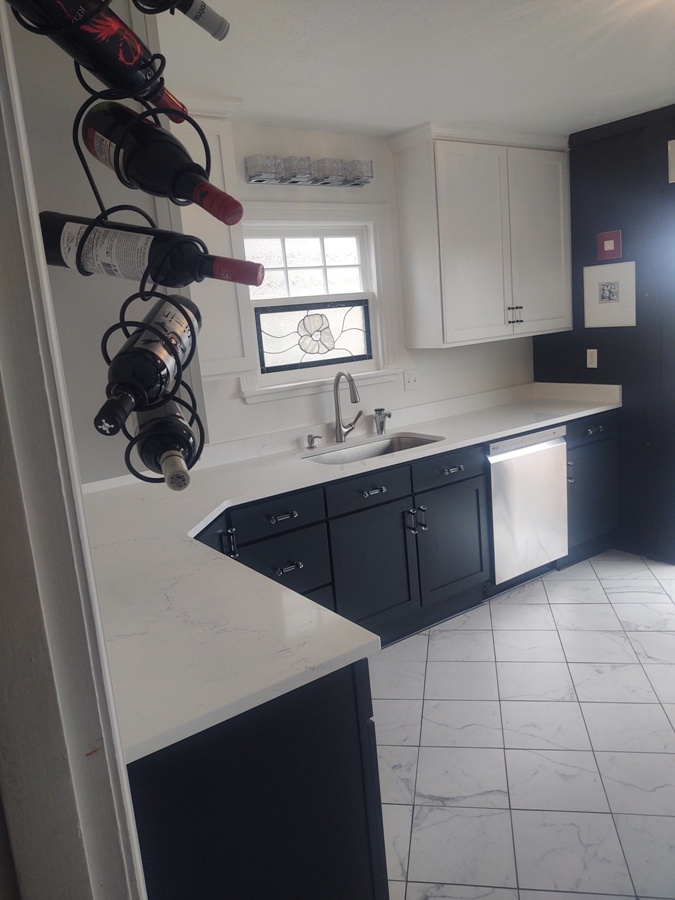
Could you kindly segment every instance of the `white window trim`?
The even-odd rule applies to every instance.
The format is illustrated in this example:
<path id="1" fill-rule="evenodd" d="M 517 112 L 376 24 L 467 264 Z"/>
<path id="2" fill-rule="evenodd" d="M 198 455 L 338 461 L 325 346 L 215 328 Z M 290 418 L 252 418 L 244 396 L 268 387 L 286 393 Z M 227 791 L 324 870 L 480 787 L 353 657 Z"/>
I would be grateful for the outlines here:
<path id="1" fill-rule="evenodd" d="M 365 233 L 370 262 L 365 271 L 364 294 L 372 292 L 376 298 L 370 302 L 371 336 L 375 369 L 358 372 L 359 364 L 355 364 L 353 374 L 357 382 L 363 384 L 388 382 L 400 378 L 401 371 L 395 350 L 397 325 L 392 301 L 387 302 L 387 296 L 393 298 L 393 286 L 389 280 L 393 265 L 391 258 L 392 239 L 389 207 L 385 204 L 329 204 L 323 203 L 301 204 L 282 202 L 246 202 L 246 217 L 252 224 L 246 226 L 247 237 L 257 230 L 263 230 L 267 222 L 274 228 L 288 226 L 291 231 L 334 226 L 340 230 L 350 226 Z M 240 376 L 240 389 L 245 402 L 252 403 L 327 392 L 332 389 L 334 373 L 308 371 L 295 381 L 277 385 L 258 371 L 258 351 L 253 308 L 247 288 L 239 286 L 240 307 L 246 305 L 248 312 L 242 324 L 246 356 L 256 368 Z M 280 298 L 279 302 L 294 301 L 302 302 L 302 298 Z M 275 301 L 257 301 L 255 305 L 269 305 Z M 328 301 L 335 295 L 325 295 Z M 346 366 L 336 365 L 336 371 Z"/>

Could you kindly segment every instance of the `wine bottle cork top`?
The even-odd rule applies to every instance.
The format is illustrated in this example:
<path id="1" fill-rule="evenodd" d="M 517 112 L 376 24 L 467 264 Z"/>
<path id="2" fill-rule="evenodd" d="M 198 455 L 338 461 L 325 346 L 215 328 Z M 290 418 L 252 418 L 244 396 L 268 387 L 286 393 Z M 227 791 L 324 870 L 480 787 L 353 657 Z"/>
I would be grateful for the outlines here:
<path id="1" fill-rule="evenodd" d="M 160 463 L 165 482 L 171 490 L 179 491 L 187 488 L 190 482 L 190 475 L 186 465 L 185 460 L 179 450 L 171 450 L 161 456 Z"/>
<path id="2" fill-rule="evenodd" d="M 199 185 L 195 191 L 193 197 L 194 202 L 200 206 L 216 218 L 230 226 L 238 223 L 243 215 L 243 208 L 241 202 L 207 182 Z"/>

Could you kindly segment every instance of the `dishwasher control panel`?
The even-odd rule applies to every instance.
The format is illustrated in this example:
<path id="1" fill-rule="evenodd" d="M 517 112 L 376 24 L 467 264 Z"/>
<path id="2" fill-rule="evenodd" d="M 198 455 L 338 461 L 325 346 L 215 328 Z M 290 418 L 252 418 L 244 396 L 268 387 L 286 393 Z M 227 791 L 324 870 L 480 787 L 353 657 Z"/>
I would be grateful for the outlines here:
<path id="1" fill-rule="evenodd" d="M 489 445 L 489 455 L 493 456 L 547 442 L 565 436 L 566 432 L 565 424 L 553 428 L 525 434 L 493 443 Z"/>

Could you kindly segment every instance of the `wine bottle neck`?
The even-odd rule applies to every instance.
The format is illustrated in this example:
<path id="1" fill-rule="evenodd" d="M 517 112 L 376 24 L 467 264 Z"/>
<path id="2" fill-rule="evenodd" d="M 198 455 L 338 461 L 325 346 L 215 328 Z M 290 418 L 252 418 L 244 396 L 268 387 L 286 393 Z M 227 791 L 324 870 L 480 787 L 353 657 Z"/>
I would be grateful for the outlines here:
<path id="1" fill-rule="evenodd" d="M 160 92 L 152 98 L 152 103 L 157 108 L 167 110 L 167 117 L 172 121 L 179 124 L 183 122 L 188 114 L 188 110 L 186 106 L 173 95 L 169 90 L 162 86 Z"/>
<path id="2" fill-rule="evenodd" d="M 216 218 L 228 225 L 234 225 L 241 220 L 243 213 L 243 207 L 237 200 L 213 185 L 207 179 L 204 172 L 195 165 L 195 169 L 186 170 L 179 174 L 173 183 L 173 190 L 176 197 L 194 202 Z"/>
<path id="3" fill-rule="evenodd" d="M 160 465 L 165 482 L 170 489 L 177 491 L 185 489 L 189 485 L 190 479 L 190 474 L 184 458 L 179 450 L 169 450 L 162 455 L 160 459 Z"/>

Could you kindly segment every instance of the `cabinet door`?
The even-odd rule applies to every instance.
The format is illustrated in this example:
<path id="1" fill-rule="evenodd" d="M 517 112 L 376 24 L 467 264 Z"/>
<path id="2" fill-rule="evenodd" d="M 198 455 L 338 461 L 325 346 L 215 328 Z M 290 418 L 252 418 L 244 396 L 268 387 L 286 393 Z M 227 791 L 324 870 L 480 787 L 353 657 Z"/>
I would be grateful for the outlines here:
<path id="1" fill-rule="evenodd" d="M 225 900 L 230 897 L 254 900 L 384 900 L 388 897 L 381 806 L 367 669 L 363 660 L 351 667 L 343 668 L 130 764 L 128 770 L 148 897 L 153 900 Z"/>
<path id="2" fill-rule="evenodd" d="M 507 307 L 511 306 L 510 236 L 509 232 L 507 151 L 504 147 L 443 141 L 436 141 L 435 148 L 437 183 L 437 199 L 442 285 L 444 339 L 446 343 L 463 343 L 510 336 L 514 333 Z"/>
<path id="3" fill-rule="evenodd" d="M 332 553 L 335 600 L 335 608 L 338 613 L 381 634 L 380 624 L 392 613 L 398 615 L 407 609 L 419 608 L 419 588 L 413 528 L 412 496 L 332 520 L 329 524 Z"/>
<path id="4" fill-rule="evenodd" d="M 570 548 L 608 533 L 618 526 L 618 452 L 616 439 L 608 439 L 570 449 L 567 455 L 568 481 L 568 538 Z"/>
<path id="5" fill-rule="evenodd" d="M 481 476 L 417 494 L 415 500 L 420 527 L 417 537 L 422 605 L 442 603 L 464 589 L 488 580 L 490 573 L 489 535 L 485 476 Z"/>
<path id="6" fill-rule="evenodd" d="M 515 334 L 532 334 L 564 330 L 572 327 L 569 206 L 569 185 L 567 155 L 562 152 L 508 147 L 508 172 L 513 305 L 515 309 L 514 319 L 523 321 L 515 326 Z"/>

